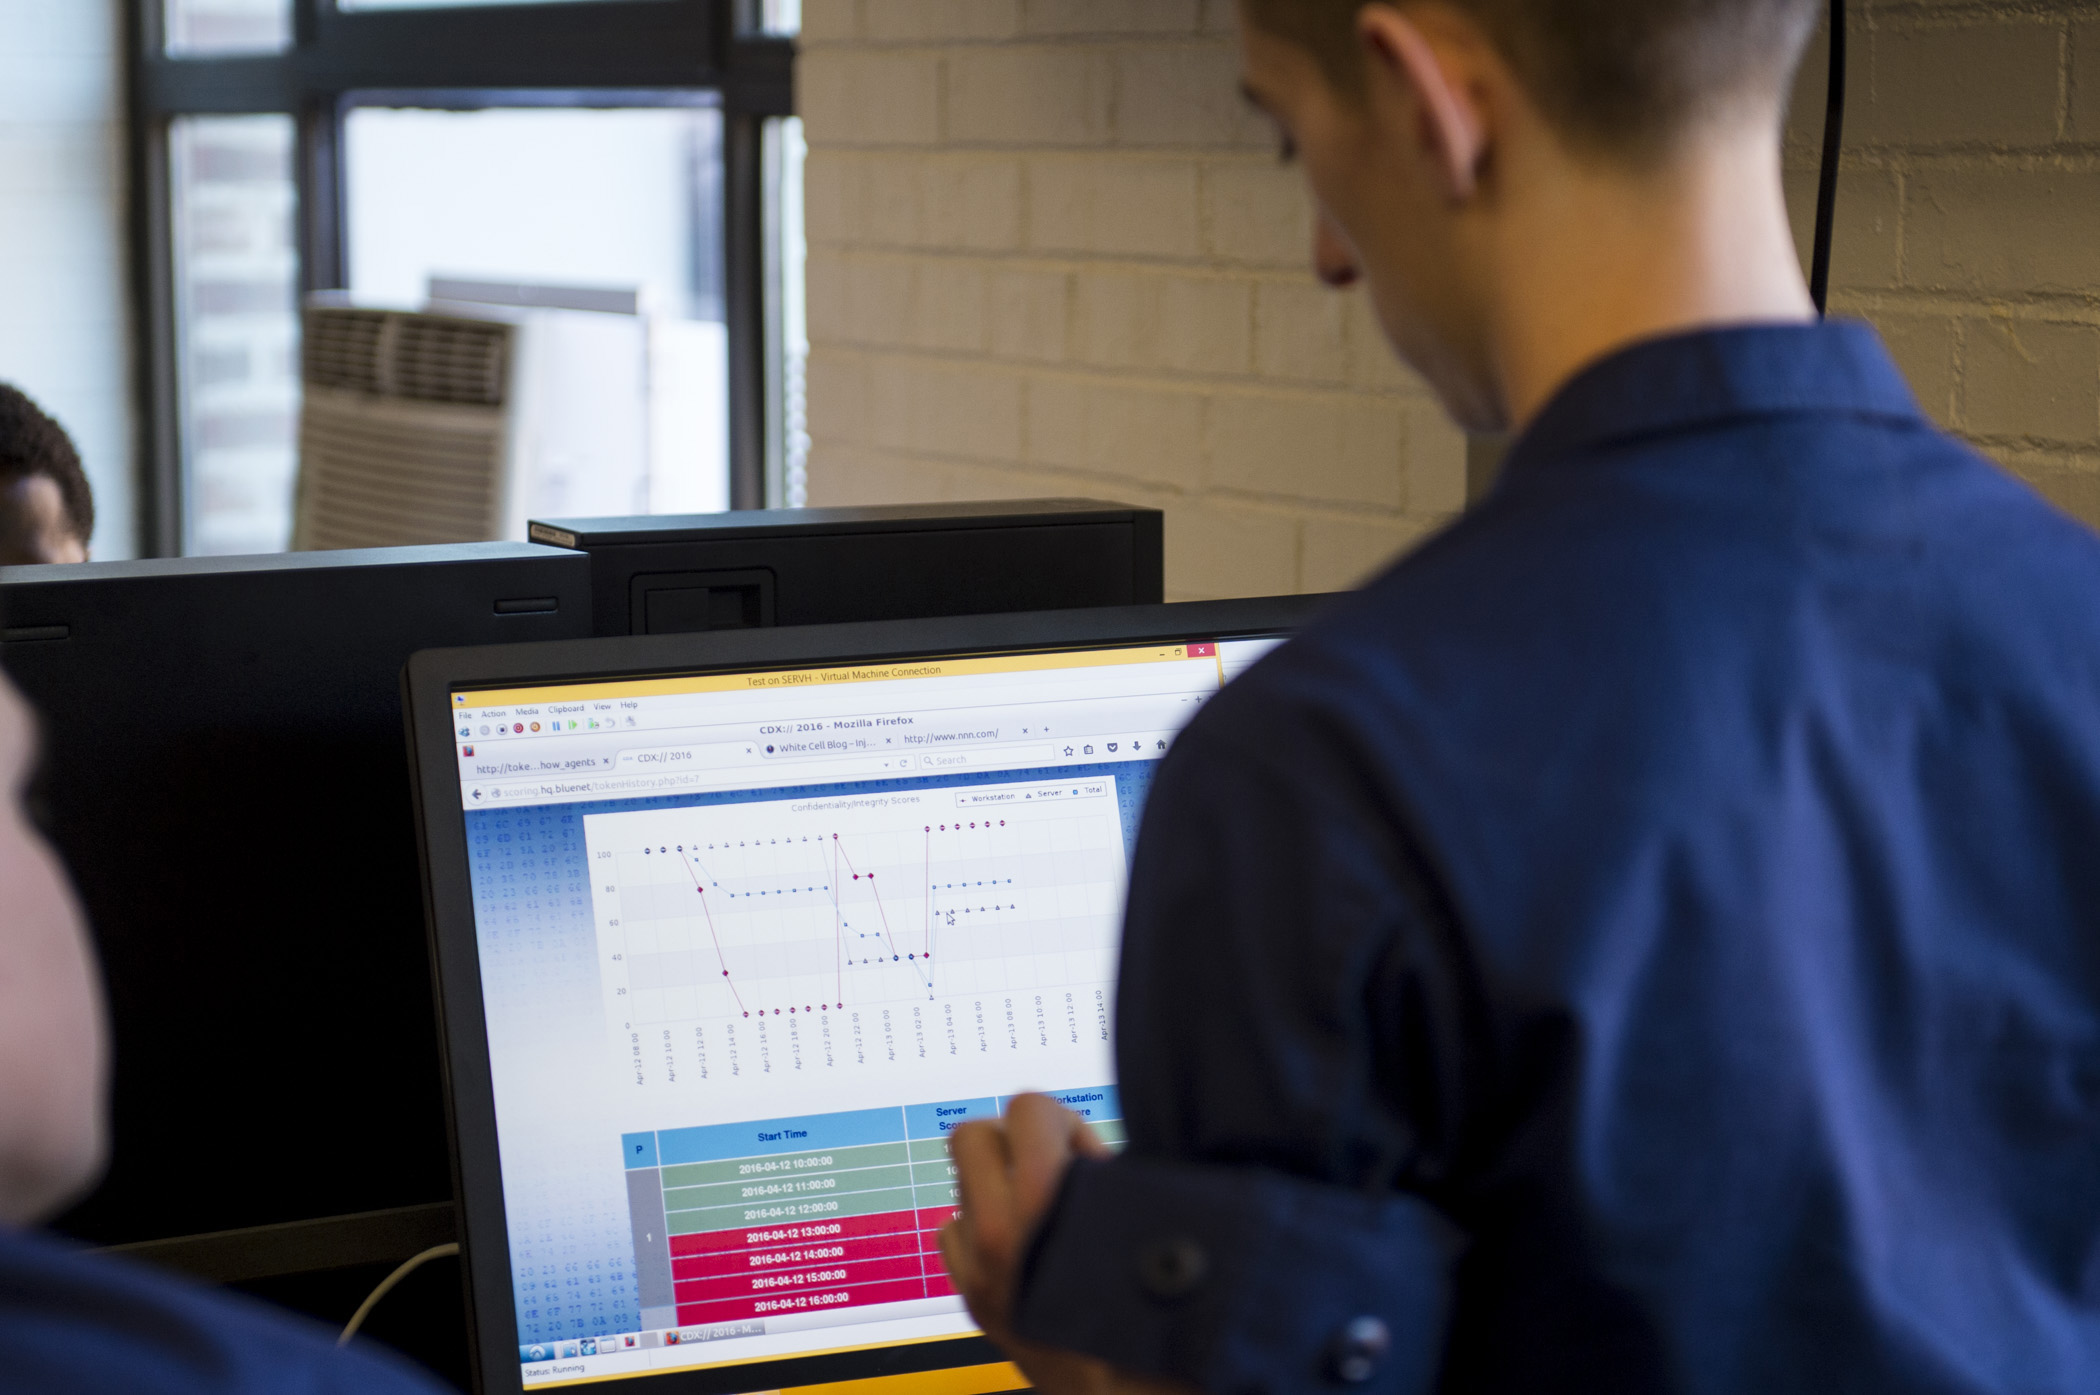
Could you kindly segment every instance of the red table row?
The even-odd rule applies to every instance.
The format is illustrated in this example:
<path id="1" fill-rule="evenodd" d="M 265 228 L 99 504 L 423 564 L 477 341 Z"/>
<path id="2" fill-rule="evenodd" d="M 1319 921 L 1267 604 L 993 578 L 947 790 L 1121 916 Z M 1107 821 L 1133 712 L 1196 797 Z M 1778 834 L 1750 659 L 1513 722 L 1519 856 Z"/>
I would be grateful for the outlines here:
<path id="1" fill-rule="evenodd" d="M 679 1323 L 700 1324 L 734 1320 L 773 1313 L 863 1306 L 954 1294 L 938 1252 L 938 1231 L 956 1211 L 951 1207 L 757 1230 L 720 1232 L 674 1239 L 674 1254 L 680 1241 L 694 1242 L 674 1264 Z M 718 1248 L 728 1236 L 745 1242 L 738 1250 Z"/>
<path id="2" fill-rule="evenodd" d="M 911 1252 L 884 1258 L 834 1263 L 810 1268 L 681 1281 L 675 1285 L 678 1307 L 726 1299 L 767 1295 L 788 1291 L 852 1286 L 923 1277 L 923 1259 L 914 1246 Z"/>
<path id="3" fill-rule="evenodd" d="M 773 1271 L 811 1268 L 915 1254 L 921 1252 L 921 1232 L 913 1228 L 892 1233 L 850 1237 L 809 1237 L 768 1247 L 696 1255 L 672 1260 L 673 1278 L 681 1285 L 691 1281 L 726 1279 Z M 907 1227 L 911 1224 L 911 1213 L 903 1213 Z"/>
<path id="4" fill-rule="evenodd" d="M 919 1299 L 927 1296 L 927 1281 L 918 1277 L 887 1282 L 681 1305 L 677 1309 L 680 1325 L 705 1325 L 787 1313 L 868 1306 Z"/>

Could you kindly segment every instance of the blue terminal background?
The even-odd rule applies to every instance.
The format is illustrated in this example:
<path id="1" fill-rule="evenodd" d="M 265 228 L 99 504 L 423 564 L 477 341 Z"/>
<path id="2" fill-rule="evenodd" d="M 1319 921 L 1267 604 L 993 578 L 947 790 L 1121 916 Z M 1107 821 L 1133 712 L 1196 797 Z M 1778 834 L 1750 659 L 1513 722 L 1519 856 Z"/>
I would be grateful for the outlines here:
<path id="1" fill-rule="evenodd" d="M 1148 760 L 663 796 L 505 809 L 474 809 L 465 813 L 484 998 L 491 1020 L 588 1020 L 599 1039 L 603 1009 L 582 820 L 592 814 L 850 795 L 1114 777 L 1126 849 L 1132 849 L 1157 760 Z M 498 1121 L 520 1343 L 533 1344 L 636 1331 L 641 1322 L 623 1187 L 578 1189 L 502 1138 Z M 619 1137 L 604 1140 L 605 1174 L 617 1184 L 622 1174 Z"/>

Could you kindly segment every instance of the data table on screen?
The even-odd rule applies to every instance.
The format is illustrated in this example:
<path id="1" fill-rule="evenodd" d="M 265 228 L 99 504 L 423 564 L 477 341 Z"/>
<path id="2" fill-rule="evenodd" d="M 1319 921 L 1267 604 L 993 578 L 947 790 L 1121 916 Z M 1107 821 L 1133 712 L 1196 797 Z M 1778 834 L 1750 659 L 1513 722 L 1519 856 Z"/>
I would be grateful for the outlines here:
<path id="1" fill-rule="evenodd" d="M 998 1118 L 1008 1100 L 981 1098 L 627 1135 L 623 1142 L 643 1306 L 674 1320 L 694 1340 L 715 1340 L 727 1324 L 780 1315 L 818 1313 L 953 1296 L 939 1253 L 938 1232 L 957 1212 L 956 1180 L 948 1149 L 949 1134 L 964 1121 Z M 1116 1091 L 1107 1086 L 1056 1092 L 1051 1097 L 1082 1115 L 1103 1141 L 1119 1147 L 1124 1138 Z"/>

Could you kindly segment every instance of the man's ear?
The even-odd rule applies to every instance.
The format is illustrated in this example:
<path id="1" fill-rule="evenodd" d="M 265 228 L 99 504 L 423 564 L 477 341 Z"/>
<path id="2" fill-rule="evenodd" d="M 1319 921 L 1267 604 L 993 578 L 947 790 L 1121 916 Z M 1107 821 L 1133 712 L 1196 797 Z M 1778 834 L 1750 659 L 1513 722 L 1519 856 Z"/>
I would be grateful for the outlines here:
<path id="1" fill-rule="evenodd" d="M 1438 176 L 1446 198 L 1454 204 L 1466 202 L 1474 194 L 1488 147 L 1487 121 L 1463 75 L 1451 65 L 1452 52 L 1441 50 L 1415 21 L 1390 4 L 1365 5 L 1358 18 L 1359 36 L 1369 52 L 1375 82 L 1381 77 L 1399 84 L 1412 94 L 1416 110 L 1416 137 Z"/>

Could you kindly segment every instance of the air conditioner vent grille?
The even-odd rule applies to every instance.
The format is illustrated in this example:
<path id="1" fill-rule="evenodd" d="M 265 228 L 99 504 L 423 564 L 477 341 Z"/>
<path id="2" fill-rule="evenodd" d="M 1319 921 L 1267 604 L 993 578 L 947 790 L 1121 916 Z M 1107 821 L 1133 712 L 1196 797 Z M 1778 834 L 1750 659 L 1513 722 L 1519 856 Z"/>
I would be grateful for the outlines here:
<path id="1" fill-rule="evenodd" d="M 374 394 L 381 393 L 383 378 L 381 352 L 388 316 L 382 312 L 329 307 L 313 309 L 307 314 L 303 340 L 304 379 L 308 385 Z"/>
<path id="2" fill-rule="evenodd" d="M 510 331 L 507 325 L 417 316 L 398 316 L 394 349 L 394 395 L 413 400 L 470 405 L 500 406 L 504 403 Z"/>
<path id="3" fill-rule="evenodd" d="M 473 406 L 503 406 L 506 400 L 512 328 L 509 324 L 318 305 L 307 313 L 303 354 L 305 382 L 310 386 L 402 400 Z"/>
<path id="4" fill-rule="evenodd" d="M 497 536 L 505 436 L 503 413 L 493 408 L 389 401 L 309 391 L 303 414 L 296 547 L 302 550 L 408 545 L 481 540 Z"/>

